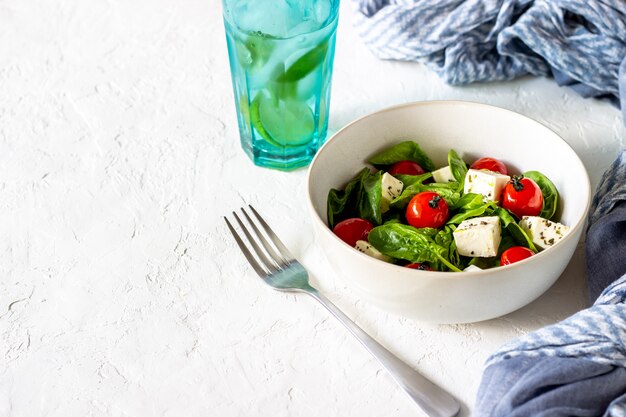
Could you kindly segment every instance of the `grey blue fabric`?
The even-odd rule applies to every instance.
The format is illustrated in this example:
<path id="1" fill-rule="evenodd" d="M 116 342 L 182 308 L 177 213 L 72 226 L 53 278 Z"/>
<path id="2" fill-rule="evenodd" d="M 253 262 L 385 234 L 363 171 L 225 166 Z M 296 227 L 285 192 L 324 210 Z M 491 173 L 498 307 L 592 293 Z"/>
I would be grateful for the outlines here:
<path id="1" fill-rule="evenodd" d="M 508 80 L 525 75 L 553 76 L 558 84 L 570 87 L 583 96 L 609 99 L 614 105 L 621 106 L 626 122 L 626 1 L 622 0 L 352 0 L 357 4 L 356 27 L 366 44 L 378 58 L 425 62 L 448 83 L 458 85 L 484 81 Z"/>
<path id="2" fill-rule="evenodd" d="M 592 306 L 559 323 L 532 332 L 505 345 L 488 359 L 478 392 L 474 417 L 569 416 L 589 416 L 626 417 L 626 149 L 605 173 L 594 197 L 588 223 L 586 250 L 588 266 L 588 284 L 590 295 L 596 300 Z"/>
<path id="3" fill-rule="evenodd" d="M 588 233 L 586 242 L 587 268 L 589 278 L 588 283 L 590 301 L 593 302 L 604 289 L 626 271 L 626 152 L 622 152 L 602 178 L 592 203 L 591 212 L 588 224 Z"/>

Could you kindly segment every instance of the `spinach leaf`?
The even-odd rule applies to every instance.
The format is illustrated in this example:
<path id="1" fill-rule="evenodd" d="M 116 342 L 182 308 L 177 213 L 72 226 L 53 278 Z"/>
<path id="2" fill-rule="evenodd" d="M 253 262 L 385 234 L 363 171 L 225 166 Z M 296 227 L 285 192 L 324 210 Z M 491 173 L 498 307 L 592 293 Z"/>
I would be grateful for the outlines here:
<path id="1" fill-rule="evenodd" d="M 448 220 L 447 224 L 455 224 L 457 225 L 464 221 L 470 218 L 477 217 L 485 215 L 491 215 L 497 207 L 497 203 L 490 201 L 483 203 L 482 201 L 482 197 L 480 197 L 481 201 L 481 205 L 478 205 L 477 202 L 476 197 L 467 197 L 470 202 L 466 204 L 465 208 L 460 206 L 461 211 Z M 464 196 L 475 196 L 476 194 L 469 193 Z"/>
<path id="2" fill-rule="evenodd" d="M 506 209 L 500 208 L 496 208 L 495 214 L 500 218 L 502 226 L 507 230 L 518 245 L 524 246 L 530 249 L 537 254 L 538 251 L 532 240 L 528 235 L 517 223 L 514 217 Z"/>
<path id="3" fill-rule="evenodd" d="M 395 178 L 403 182 L 403 185 L 405 188 L 416 183 L 423 184 L 425 180 L 433 177 L 431 172 L 419 175 L 406 175 L 402 174 L 394 175 Z"/>
<path id="4" fill-rule="evenodd" d="M 451 211 L 461 210 L 465 211 L 475 209 L 484 205 L 483 198 L 482 194 L 471 193 L 467 193 L 462 196 L 454 205 L 450 207 Z"/>
<path id="5" fill-rule="evenodd" d="M 390 210 L 386 212 L 384 212 L 382 218 L 382 222 L 383 224 L 393 222 L 406 222 L 405 217 L 405 213 L 402 211 Z"/>
<path id="6" fill-rule="evenodd" d="M 430 158 L 423 151 L 418 144 L 412 141 L 406 141 L 397 144 L 381 152 L 370 158 L 369 162 L 373 165 L 380 169 L 381 168 L 395 163 L 400 161 L 407 160 L 413 161 L 417 163 L 426 171 L 433 171 L 435 168 L 434 164 Z"/>
<path id="7" fill-rule="evenodd" d="M 363 190 L 363 179 L 367 177 L 371 174 L 369 168 L 364 168 L 351 180 L 347 183 L 343 190 L 330 189 L 327 200 L 327 214 L 328 224 L 331 229 L 339 222 L 345 219 L 353 217 L 359 217 L 358 211 Z"/>
<path id="8" fill-rule="evenodd" d="M 557 208 L 559 196 L 556 186 L 543 174 L 537 171 L 528 171 L 522 175 L 535 181 L 540 188 L 543 195 L 543 208 L 539 216 L 549 220 L 554 216 Z"/>
<path id="9" fill-rule="evenodd" d="M 484 258 L 480 257 L 472 257 L 467 266 L 474 265 L 482 269 L 487 269 L 492 268 L 499 265 L 499 258 L 495 257 L 488 257 Z"/>
<path id="10" fill-rule="evenodd" d="M 463 183 L 468 170 L 467 166 L 465 163 L 456 152 L 455 150 L 451 149 L 448 153 L 448 163 L 450 167 L 452 174 L 458 183 L 462 186 Z"/>
<path id="11" fill-rule="evenodd" d="M 404 188 L 400 196 L 393 199 L 390 203 L 390 208 L 402 210 L 405 209 L 408 204 L 414 195 L 418 194 L 422 190 L 423 184 L 417 183 Z"/>
<path id="12" fill-rule="evenodd" d="M 382 222 L 381 201 L 382 195 L 382 171 L 377 171 L 376 173 L 367 175 L 362 179 L 363 191 L 359 204 L 359 217 L 370 221 L 375 225 L 380 225 Z"/>
<path id="13" fill-rule="evenodd" d="M 390 208 L 404 210 L 412 198 L 417 194 L 426 191 L 430 191 L 435 192 L 445 199 L 447 204 L 450 206 L 454 205 L 461 197 L 460 193 L 457 189 L 459 185 L 455 182 L 445 183 L 438 183 L 424 184 L 419 182 L 415 182 L 407 187 L 405 187 L 401 195 L 393 199 L 390 204 Z"/>
<path id="14" fill-rule="evenodd" d="M 446 250 L 445 256 L 450 262 L 456 266 L 460 265 L 461 262 L 453 235 L 454 230 L 456 229 L 456 225 L 447 225 L 439 231 L 435 237 L 435 242 Z"/>
<path id="15" fill-rule="evenodd" d="M 512 247 L 517 245 L 517 243 L 511 234 L 505 229 L 502 233 L 502 237 L 498 250 L 498 259 L 499 259 L 503 252 L 508 249 Z"/>
<path id="16" fill-rule="evenodd" d="M 368 235 L 368 242 L 384 254 L 397 258 L 403 259 L 413 262 L 427 262 L 433 265 L 441 265 L 441 269 L 446 268 L 457 272 L 461 271 L 446 258 L 447 252 L 446 248 L 436 243 L 435 238 L 438 232 L 437 229 L 423 228 L 419 229 L 399 223 L 389 223 L 373 228 Z"/>

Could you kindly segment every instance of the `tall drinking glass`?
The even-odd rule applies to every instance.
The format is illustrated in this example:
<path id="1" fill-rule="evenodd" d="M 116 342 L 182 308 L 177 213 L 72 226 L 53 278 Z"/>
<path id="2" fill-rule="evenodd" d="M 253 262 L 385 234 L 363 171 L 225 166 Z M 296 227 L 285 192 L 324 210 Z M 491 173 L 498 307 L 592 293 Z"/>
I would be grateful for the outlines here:
<path id="1" fill-rule="evenodd" d="M 224 21 L 241 143 L 244 150 L 257 165 L 283 170 L 289 170 L 308 165 L 326 137 L 336 30 L 337 25 L 339 0 L 222 0 Z"/>

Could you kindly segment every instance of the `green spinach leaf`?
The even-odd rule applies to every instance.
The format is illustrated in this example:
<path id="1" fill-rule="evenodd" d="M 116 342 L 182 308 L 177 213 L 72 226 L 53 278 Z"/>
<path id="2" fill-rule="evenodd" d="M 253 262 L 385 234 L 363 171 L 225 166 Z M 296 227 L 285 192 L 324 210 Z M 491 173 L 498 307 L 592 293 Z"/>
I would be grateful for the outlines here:
<path id="1" fill-rule="evenodd" d="M 433 171 L 435 167 L 432 161 L 420 147 L 418 144 L 412 141 L 406 141 L 397 144 L 373 156 L 369 161 L 370 163 L 380 169 L 380 168 L 391 165 L 399 161 L 408 160 L 416 162 L 426 171 Z"/>
<path id="2" fill-rule="evenodd" d="M 466 199 L 470 200 L 464 207 L 460 207 L 461 211 L 453 216 L 448 220 L 447 224 L 453 224 L 457 225 L 466 220 L 475 217 L 486 215 L 491 215 L 497 207 L 496 203 L 492 201 L 482 203 L 482 197 L 480 197 L 481 201 L 480 205 L 477 204 L 476 194 L 469 193 L 464 196 L 473 196 Z"/>
<path id="3" fill-rule="evenodd" d="M 556 211 L 558 203 L 559 195 L 557 188 L 545 175 L 537 171 L 528 171 L 522 175 L 535 181 L 540 188 L 543 195 L 543 207 L 539 216 L 549 220 L 553 217 Z"/>
<path id="4" fill-rule="evenodd" d="M 413 262 L 427 262 L 433 265 L 442 265 L 442 269 L 446 268 L 457 272 L 461 271 L 447 259 L 447 249 L 436 243 L 435 238 L 438 232 L 437 229 L 433 229 L 427 228 L 419 229 L 399 223 L 389 223 L 373 228 L 368 235 L 368 240 L 373 246 L 384 254 L 396 258 L 403 259 Z"/>
<path id="5" fill-rule="evenodd" d="M 448 163 L 450 167 L 452 174 L 458 183 L 462 186 L 463 183 L 468 170 L 467 166 L 465 163 L 456 152 L 455 150 L 451 149 L 448 153 Z"/>
<path id="6" fill-rule="evenodd" d="M 363 180 L 371 174 L 369 168 L 364 168 L 351 180 L 347 183 L 343 190 L 330 189 L 327 200 L 327 214 L 328 224 L 331 229 L 339 222 L 345 219 L 353 217 L 360 217 L 358 212 L 363 191 Z"/>
<path id="7" fill-rule="evenodd" d="M 484 205 L 483 198 L 482 194 L 471 193 L 467 193 L 462 196 L 454 205 L 449 208 L 453 211 L 460 210 L 465 211 L 475 209 L 480 207 Z"/>
<path id="8" fill-rule="evenodd" d="M 507 229 L 504 229 L 502 233 L 502 237 L 498 250 L 498 259 L 499 259 L 503 252 L 508 249 L 512 247 L 517 245 L 516 241 Z"/>
<path id="9" fill-rule="evenodd" d="M 381 201 L 382 195 L 382 171 L 377 171 L 376 173 L 365 176 L 362 181 L 363 185 L 363 194 L 361 197 L 359 207 L 359 217 L 370 221 L 375 225 L 380 225 L 382 222 Z"/>
<path id="10" fill-rule="evenodd" d="M 482 269 L 487 269 L 492 268 L 498 265 L 499 263 L 499 258 L 495 257 L 485 257 L 487 258 L 479 257 L 473 257 L 468 263 L 467 265 L 470 266 L 470 265 L 474 265 Z"/>
<path id="11" fill-rule="evenodd" d="M 458 186 L 457 182 L 443 183 L 438 183 L 424 184 L 419 182 L 415 182 L 407 187 L 405 187 L 401 195 L 392 200 L 390 204 L 390 208 L 404 210 L 412 198 L 417 194 L 426 191 L 430 191 L 435 192 L 445 199 L 447 204 L 450 206 L 455 205 L 461 197 L 461 193 L 457 190 Z"/>
<path id="12" fill-rule="evenodd" d="M 537 254 L 538 251 L 532 240 L 524 230 L 520 227 L 516 221 L 515 217 L 508 212 L 508 210 L 501 208 L 496 208 L 495 214 L 500 218 L 502 226 L 507 230 L 518 245 L 524 246 L 530 249 Z"/>
<path id="13" fill-rule="evenodd" d="M 414 184 L 417 183 L 423 184 L 425 180 L 426 180 L 432 177 L 432 173 L 428 172 L 420 175 L 406 175 L 402 174 L 394 175 L 395 178 L 403 182 L 403 185 L 405 188 Z"/>
<path id="14" fill-rule="evenodd" d="M 454 230 L 456 229 L 456 225 L 445 225 L 435 236 L 435 242 L 446 250 L 445 255 L 449 262 L 456 266 L 460 265 L 461 262 L 453 235 Z M 438 269 L 442 269 L 440 266 Z"/>

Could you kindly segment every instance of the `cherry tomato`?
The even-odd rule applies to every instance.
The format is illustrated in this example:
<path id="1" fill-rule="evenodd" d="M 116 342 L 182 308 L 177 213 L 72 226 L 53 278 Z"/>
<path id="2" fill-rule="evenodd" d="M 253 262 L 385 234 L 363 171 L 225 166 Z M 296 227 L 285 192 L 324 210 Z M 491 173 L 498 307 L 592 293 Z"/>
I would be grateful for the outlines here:
<path id="1" fill-rule="evenodd" d="M 511 264 L 525 259 L 534 255 L 533 251 L 525 247 L 519 246 L 514 246 L 504 251 L 501 256 L 500 262 L 502 266 Z"/>
<path id="2" fill-rule="evenodd" d="M 403 174 L 404 175 L 420 175 L 425 173 L 424 169 L 420 165 L 415 162 L 407 160 L 403 160 L 405 161 L 400 161 L 395 163 L 389 168 L 388 173 L 391 175 Z"/>
<path id="3" fill-rule="evenodd" d="M 406 217 L 409 224 L 414 227 L 419 228 L 429 227 L 434 228 L 438 228 L 445 224 L 449 217 L 449 212 L 448 205 L 444 199 L 435 192 L 426 191 L 416 194 L 411 200 L 406 209 Z"/>
<path id="4" fill-rule="evenodd" d="M 425 264 L 421 263 L 412 263 L 405 266 L 405 267 L 413 269 L 422 270 L 433 271 L 432 268 L 431 268 Z"/>
<path id="5" fill-rule="evenodd" d="M 469 167 L 472 169 L 480 170 L 482 169 L 500 173 L 504 175 L 508 175 L 508 170 L 505 164 L 497 159 L 488 157 L 484 157 L 477 160 Z"/>
<path id="6" fill-rule="evenodd" d="M 514 176 L 512 180 L 506 185 L 502 194 L 502 207 L 507 209 L 520 218 L 524 216 L 536 216 L 540 214 L 543 206 L 543 196 L 540 188 L 532 179 L 523 177 L 523 175 L 518 176 Z"/>
<path id="7" fill-rule="evenodd" d="M 354 248 L 358 240 L 367 240 L 368 233 L 373 229 L 373 224 L 367 220 L 360 218 L 349 218 L 336 224 L 333 231 L 339 238 Z"/>

